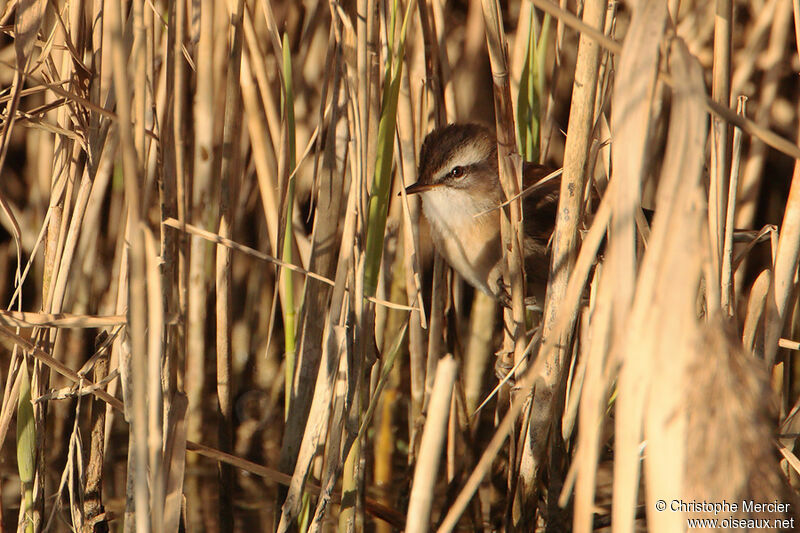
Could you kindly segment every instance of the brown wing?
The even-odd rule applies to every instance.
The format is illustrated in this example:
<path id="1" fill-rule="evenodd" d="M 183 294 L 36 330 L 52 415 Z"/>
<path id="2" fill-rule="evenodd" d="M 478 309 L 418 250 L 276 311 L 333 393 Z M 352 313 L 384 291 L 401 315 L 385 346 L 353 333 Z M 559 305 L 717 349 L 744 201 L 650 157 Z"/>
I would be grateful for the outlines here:
<path id="1" fill-rule="evenodd" d="M 549 251 L 548 244 L 554 228 L 560 185 L 560 176 L 537 188 L 523 198 L 523 211 L 525 235 L 524 243 L 526 272 L 529 283 L 544 282 L 547 278 L 549 267 Z M 531 163 L 525 163 L 523 167 L 523 184 L 526 189 L 536 184 L 555 169 Z"/>
<path id="2" fill-rule="evenodd" d="M 554 226 L 560 187 L 560 175 L 533 190 L 523 198 L 523 210 L 526 234 L 548 240 Z M 523 187 L 527 189 L 537 184 L 556 169 L 530 163 L 525 163 L 523 167 Z"/>

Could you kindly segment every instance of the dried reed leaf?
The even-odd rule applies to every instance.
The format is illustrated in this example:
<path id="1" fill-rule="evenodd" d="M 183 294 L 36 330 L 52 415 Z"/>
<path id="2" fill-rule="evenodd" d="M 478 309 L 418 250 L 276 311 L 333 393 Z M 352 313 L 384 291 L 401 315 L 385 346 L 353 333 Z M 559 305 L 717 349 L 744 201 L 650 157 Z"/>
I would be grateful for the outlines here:
<path id="1" fill-rule="evenodd" d="M 20 372 L 20 390 L 18 399 L 16 436 L 17 468 L 23 487 L 23 495 L 20 513 L 23 517 L 20 522 L 25 525 L 25 532 L 33 533 L 33 486 L 35 471 L 36 447 L 35 425 L 33 407 L 31 400 L 31 384 L 26 362 L 23 357 Z"/>
<path id="2" fill-rule="evenodd" d="M 328 427 L 328 419 L 330 415 L 330 407 L 333 399 L 334 383 L 338 367 L 338 363 L 343 356 L 346 348 L 346 340 L 344 328 L 337 326 L 329 326 L 326 342 L 326 356 L 322 358 L 305 431 L 297 456 L 295 470 L 290 483 L 288 493 L 282 507 L 280 524 L 277 531 L 282 532 L 288 531 L 299 514 L 305 482 L 308 476 L 312 461 L 316 454 L 319 446 L 323 443 Z"/>
<path id="3" fill-rule="evenodd" d="M 667 11 L 666 4 L 658 0 L 639 2 L 633 14 L 620 57 L 612 100 L 612 183 L 616 182 L 613 199 L 614 208 L 605 267 L 600 292 L 607 297 L 612 294 L 612 326 L 616 333 L 612 342 L 632 329 L 626 319 L 634 299 L 636 273 L 636 252 L 634 212 L 639 208 L 641 187 L 650 138 L 652 110 L 659 64 L 661 40 L 665 30 Z M 626 351 L 622 353 L 622 368 L 619 379 L 617 407 L 612 518 L 616 532 L 632 532 L 639 484 L 639 451 L 644 413 L 644 398 L 648 385 L 647 377 L 652 374 L 652 359 L 644 356 L 650 352 L 636 351 L 630 342 Z M 636 292 L 636 298 L 645 298 L 643 287 Z M 613 290 L 602 285 L 612 285 Z"/>
<path id="4" fill-rule="evenodd" d="M 177 533 L 179 530 L 183 497 L 184 471 L 185 473 L 187 443 L 186 424 L 186 414 L 188 402 L 185 394 L 175 394 L 170 403 L 170 410 L 165 414 L 166 424 L 166 434 L 164 440 L 164 477 L 166 484 L 163 503 L 164 533 Z"/>
<path id="5" fill-rule="evenodd" d="M 684 391 L 690 388 L 688 367 L 703 355 L 697 348 L 700 322 L 695 309 L 698 286 L 710 252 L 703 247 L 704 213 L 699 207 L 707 125 L 702 113 L 703 77 L 698 63 L 689 53 L 682 40 L 675 38 L 669 43 L 669 67 L 675 79 L 681 82 L 673 89 L 668 141 L 664 158 L 670 163 L 663 166 L 656 199 L 657 210 L 650 241 L 642 263 L 626 337 L 626 351 L 620 378 L 615 479 L 614 519 L 621 519 L 622 531 L 634 526 L 630 505 L 637 492 L 639 428 L 643 428 L 648 450 L 645 460 L 648 525 L 655 531 L 671 531 L 684 526 L 684 517 L 676 513 L 655 513 L 657 499 L 666 494 L 680 494 L 685 482 L 683 469 L 698 466 L 687 464 L 686 441 L 694 436 L 688 435 L 685 416 L 676 416 L 683 404 Z M 664 16 L 663 6 L 658 6 L 658 15 L 650 11 L 649 16 Z M 618 490 L 624 501 L 617 505 Z M 622 431 L 627 440 L 619 442 Z"/>
<path id="6" fill-rule="evenodd" d="M 28 64 L 42 20 L 47 2 L 46 0 L 18 0 L 17 5 L 14 31 L 15 35 L 14 43 L 17 59 L 17 64 L 23 72 L 27 71 Z"/>
<path id="7" fill-rule="evenodd" d="M 772 282 L 772 271 L 768 269 L 764 269 L 757 277 L 751 288 L 744 322 L 742 338 L 742 344 L 745 349 L 754 355 L 758 355 L 763 353 L 763 337 L 759 339 L 758 334 L 763 324 L 762 320 L 764 315 L 767 296 Z"/>

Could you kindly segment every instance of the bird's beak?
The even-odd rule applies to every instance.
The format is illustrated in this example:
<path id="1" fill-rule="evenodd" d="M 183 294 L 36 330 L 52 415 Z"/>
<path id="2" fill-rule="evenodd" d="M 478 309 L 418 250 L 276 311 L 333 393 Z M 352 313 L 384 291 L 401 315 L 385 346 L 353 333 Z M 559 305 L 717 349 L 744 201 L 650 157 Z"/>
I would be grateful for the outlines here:
<path id="1" fill-rule="evenodd" d="M 418 182 L 411 185 L 405 189 L 406 194 L 411 195 L 421 193 L 432 189 L 440 185 L 436 183 L 430 183 L 426 184 L 424 183 Z"/>

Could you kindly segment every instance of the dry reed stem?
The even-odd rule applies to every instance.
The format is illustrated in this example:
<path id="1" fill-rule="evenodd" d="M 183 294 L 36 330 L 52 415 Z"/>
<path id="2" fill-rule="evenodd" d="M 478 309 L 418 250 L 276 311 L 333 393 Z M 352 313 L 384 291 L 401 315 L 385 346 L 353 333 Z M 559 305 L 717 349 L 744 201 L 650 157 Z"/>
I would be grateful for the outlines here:
<path id="1" fill-rule="evenodd" d="M 15 311 L 0 311 L 0 323 L 9 327 L 27 327 L 80 328 L 95 328 L 119 326 L 126 323 L 126 315 L 101 316 L 75 315 L 68 313 L 38 313 Z"/>
<path id="2" fill-rule="evenodd" d="M 413 101 L 410 84 L 412 68 L 410 65 L 404 72 L 398 105 L 397 134 L 400 149 L 399 168 L 403 175 L 400 189 L 403 225 L 403 264 L 405 276 L 406 300 L 418 309 L 411 313 L 409 328 L 409 360 L 408 364 L 410 397 L 409 424 L 410 441 L 414 442 L 414 433 L 417 421 L 421 415 L 424 398 L 424 377 L 425 335 L 423 330 L 428 328 L 428 321 L 422 301 L 422 269 L 420 263 L 420 239 L 419 232 L 421 217 L 420 199 L 413 196 L 407 197 L 404 187 L 416 183 L 417 153 L 421 132 L 415 129 Z M 421 3 L 417 8 L 422 9 Z"/>
<path id="3" fill-rule="evenodd" d="M 733 280 L 734 272 L 732 268 L 733 254 L 733 239 L 741 157 L 742 131 L 736 127 L 733 134 L 730 176 L 728 180 L 727 205 L 725 220 L 720 281 L 721 302 L 722 308 L 728 316 L 734 316 L 736 301 Z M 737 113 L 746 115 L 746 97 L 739 96 L 737 106 Z"/>
<path id="4" fill-rule="evenodd" d="M 496 127 L 498 148 L 498 164 L 500 180 L 506 198 L 516 197 L 521 189 L 522 177 L 522 161 L 516 151 L 516 138 L 508 72 L 507 44 L 498 2 L 483 0 L 482 5 L 486 28 L 487 44 L 493 76 Z M 512 310 L 506 313 L 506 326 L 510 334 L 504 342 L 504 349 L 509 352 L 513 352 L 515 364 L 521 359 L 525 346 L 525 312 L 524 307 L 525 283 L 521 233 L 522 205 L 519 199 L 511 202 L 509 212 L 502 211 L 501 220 L 501 231 L 504 253 L 508 264 L 503 270 L 504 283 L 511 288 Z"/>
<path id="5" fill-rule="evenodd" d="M 775 362 L 778 347 L 778 343 L 786 318 L 787 308 L 790 297 L 795 289 L 794 280 L 798 264 L 798 253 L 800 253 L 800 160 L 796 160 L 788 199 L 780 231 L 780 235 L 773 270 L 774 274 L 768 295 L 765 317 L 765 333 L 764 358 L 770 366 Z"/>
<path id="6" fill-rule="evenodd" d="M 440 459 L 447 432 L 446 428 L 450 412 L 450 404 L 458 366 L 454 358 L 449 355 L 440 359 L 437 365 L 432 392 L 416 465 L 409 499 L 408 516 L 406 531 L 412 533 L 421 533 L 429 530 L 430 516 L 434 498 L 434 492 Z"/>
<path id="7" fill-rule="evenodd" d="M 582 217 L 584 195 L 589 177 L 587 160 L 594 130 L 598 72 L 602 50 L 597 42 L 583 34 L 579 43 L 564 159 L 564 164 L 553 244 L 551 266 L 542 327 L 544 339 L 550 335 L 563 298 L 577 253 L 579 227 Z M 544 365 L 543 381 L 536 385 L 531 413 L 529 447 L 525 447 L 521 469 L 524 502 L 534 509 L 537 498 L 536 485 L 544 460 L 554 416 L 560 416 L 554 409 L 554 397 L 558 385 L 562 378 L 565 359 L 569 349 L 573 326 L 569 326 L 556 341 L 558 348 L 553 353 L 553 358 Z M 588 2 L 584 7 L 583 21 L 591 27 L 604 28 L 606 9 L 605 1 Z M 571 322 L 577 321 L 578 310 L 573 308 Z"/>
<path id="8" fill-rule="evenodd" d="M 241 133 L 239 126 L 242 120 L 242 100 L 239 92 L 242 54 L 244 0 L 237 0 L 236 4 L 228 1 L 227 12 L 232 30 L 231 43 L 227 51 L 227 70 L 225 96 L 225 114 L 223 128 L 222 166 L 220 172 L 220 192 L 219 233 L 221 237 L 230 237 L 233 225 L 232 192 L 238 190 L 239 180 L 234 178 L 239 176 L 241 169 L 240 145 Z M 232 353 L 231 342 L 232 294 L 231 250 L 225 247 L 216 247 L 215 267 L 216 305 L 216 364 L 218 411 L 219 415 L 218 446 L 223 451 L 232 452 L 234 439 Z M 220 465 L 219 480 L 219 518 L 221 530 L 232 531 L 234 523 L 233 495 L 234 485 L 234 471 L 228 466 Z"/>
<path id="9" fill-rule="evenodd" d="M 162 282 L 160 269 L 161 263 L 158 253 L 158 242 L 149 230 L 145 230 L 146 270 L 147 284 L 147 360 L 138 368 L 147 384 L 142 393 L 146 398 L 147 410 L 147 440 L 148 484 L 150 495 L 150 529 L 157 532 L 163 532 L 165 492 L 163 470 L 163 413 L 164 405 L 162 391 L 162 368 L 164 352 L 163 345 L 165 334 Z"/>
<path id="10" fill-rule="evenodd" d="M 133 294 L 145 294 L 143 237 L 141 231 L 141 208 L 139 194 L 141 185 L 139 178 L 141 174 L 136 149 L 129 125 L 133 123 L 129 105 L 132 100 L 129 90 L 130 86 L 123 38 L 121 5 L 110 1 L 111 8 L 108 12 L 108 20 L 112 36 L 112 55 L 115 65 L 113 75 L 119 118 L 119 132 L 123 157 L 123 171 L 125 187 L 125 195 L 128 207 L 126 227 L 129 243 L 130 278 L 126 290 Z M 143 301 L 138 298 L 131 298 L 128 303 L 130 350 L 127 354 L 132 360 L 120 361 L 121 368 L 127 368 L 132 363 L 131 371 L 134 390 L 128 418 L 131 423 L 131 453 L 129 453 L 129 486 L 132 492 L 127 494 L 126 503 L 125 529 L 133 532 L 134 523 L 137 532 L 149 530 L 149 498 L 147 485 L 146 408 L 146 348 L 145 344 L 146 310 Z M 134 512 L 140 513 L 136 521 Z M 60 309 L 60 301 L 56 305 Z"/>
<path id="11" fill-rule="evenodd" d="M 165 436 L 164 449 L 164 471 L 165 486 L 163 524 L 163 532 L 168 533 L 177 533 L 179 529 L 184 496 L 183 491 L 186 460 L 186 451 L 191 444 L 186 438 L 186 414 L 188 406 L 188 400 L 185 394 L 176 394 L 171 400 L 164 415 L 168 430 Z"/>
<path id="12" fill-rule="evenodd" d="M 88 522 L 92 523 L 103 519 L 104 508 L 102 502 L 102 489 L 105 435 L 105 405 L 99 398 L 93 398 L 91 405 L 90 447 L 87 459 L 86 474 L 84 489 L 85 499 L 83 507 L 83 512 Z M 95 366 L 93 374 L 93 382 L 102 382 L 105 378 L 108 371 L 108 356 L 106 355 L 99 360 Z"/>
<path id="13" fill-rule="evenodd" d="M 724 243 L 723 238 L 726 226 L 726 208 L 728 204 L 728 187 L 731 164 L 730 158 L 729 125 L 719 117 L 712 116 L 711 123 L 712 136 L 711 145 L 711 158 L 708 217 L 709 221 L 709 236 L 712 248 L 716 252 L 711 255 L 711 270 L 715 278 L 708 280 L 709 300 L 709 312 L 715 313 L 722 296 L 718 299 L 720 280 L 723 259 Z M 712 86 L 712 99 L 721 106 L 730 107 L 732 37 L 733 15 L 732 0 L 716 0 L 715 5 Z"/>
<path id="14" fill-rule="evenodd" d="M 573 527 L 576 533 L 587 533 L 593 529 L 593 521 L 597 472 L 601 442 L 601 427 L 610 379 L 606 375 L 612 328 L 610 303 L 612 286 L 608 283 L 600 283 L 593 317 L 590 323 L 590 342 L 586 355 L 588 359 L 584 387 L 581 393 L 577 447 L 572 468 L 576 472 L 575 499 L 573 521 Z M 562 505 L 567 496 L 566 491 L 560 495 Z M 598 275 L 601 280 L 605 274 L 602 266 Z"/>
<path id="15" fill-rule="evenodd" d="M 195 225 L 204 226 L 211 222 L 213 214 L 212 183 L 214 172 L 214 135 L 215 131 L 214 110 L 215 73 L 214 66 L 214 0 L 206 0 L 197 5 L 199 21 L 196 63 L 196 79 L 192 110 L 194 139 L 192 158 L 192 175 L 190 192 L 188 196 L 187 219 Z M 195 236 L 190 241 L 188 260 L 185 362 L 185 388 L 189 401 L 187 416 L 187 438 L 199 442 L 203 437 L 203 411 L 202 407 L 206 381 L 206 354 L 205 315 L 208 290 L 208 281 L 205 275 L 209 257 L 208 245 Z M 193 499 L 201 499 L 200 488 L 195 478 L 190 478 L 188 490 Z M 200 527 L 200 523 L 190 520 L 189 527 Z"/>

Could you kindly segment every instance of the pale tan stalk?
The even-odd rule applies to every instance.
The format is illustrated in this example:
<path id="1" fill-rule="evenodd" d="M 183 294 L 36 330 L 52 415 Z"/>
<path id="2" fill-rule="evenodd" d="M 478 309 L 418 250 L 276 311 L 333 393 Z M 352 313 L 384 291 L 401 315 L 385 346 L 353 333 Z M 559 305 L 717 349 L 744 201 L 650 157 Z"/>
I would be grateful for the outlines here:
<path id="1" fill-rule="evenodd" d="M 163 432 L 164 405 L 162 391 L 162 367 L 164 351 L 165 327 L 160 259 L 158 253 L 159 248 L 158 243 L 150 231 L 145 228 L 144 236 L 146 256 L 147 300 L 147 356 L 146 365 L 141 365 L 140 371 L 146 370 L 146 384 L 147 418 L 148 485 L 150 489 L 150 530 L 159 533 L 164 532 L 164 504 L 165 494 L 163 460 L 164 439 Z M 140 522 L 143 515 L 139 515 Z"/>
<path id="2" fill-rule="evenodd" d="M 500 180 L 507 198 L 515 197 L 521 189 L 521 160 L 516 152 L 516 139 L 508 73 L 507 45 L 498 3 L 487 0 L 482 2 L 490 62 L 492 67 L 494 86 L 496 124 L 498 148 L 498 163 L 500 171 Z M 506 257 L 508 267 L 504 271 L 504 281 L 511 288 L 512 310 L 506 313 L 506 327 L 510 334 L 506 337 L 504 349 L 514 353 L 515 362 L 520 358 L 525 346 L 525 335 L 524 299 L 525 287 L 520 230 L 521 212 L 521 201 L 518 199 L 510 203 L 510 215 L 502 215 L 502 236 L 504 250 L 510 250 Z"/>
<path id="3" fill-rule="evenodd" d="M 730 146 L 729 125 L 719 117 L 712 116 L 711 141 L 711 155 L 708 216 L 709 222 L 709 239 L 713 251 L 711 269 L 713 277 L 707 281 L 709 315 L 714 315 L 719 308 L 718 302 L 722 302 L 720 291 L 720 280 L 723 258 L 726 208 L 728 204 L 728 186 L 730 175 Z M 716 0 L 715 5 L 714 30 L 714 48 L 712 78 L 712 99 L 720 105 L 726 107 L 730 106 L 731 60 L 732 47 L 731 40 L 733 21 L 733 0 Z"/>
<path id="4" fill-rule="evenodd" d="M 89 452 L 87 457 L 86 476 L 84 487 L 84 492 L 86 499 L 84 503 L 84 513 L 88 523 L 93 523 L 95 518 L 104 512 L 102 501 L 102 486 L 104 467 L 105 411 L 105 405 L 99 398 L 94 398 L 91 403 L 90 436 Z M 93 381 L 98 383 L 105 378 L 108 370 L 108 356 L 104 355 L 97 361 L 93 373 Z"/>
<path id="5" fill-rule="evenodd" d="M 733 263 L 733 237 L 735 222 L 735 218 L 741 156 L 742 131 L 737 127 L 734 131 L 733 139 L 731 169 L 728 185 L 727 203 L 721 272 L 721 302 L 722 308 L 729 317 L 734 315 L 736 303 L 736 295 L 734 291 L 732 261 Z M 739 96 L 737 107 L 737 113 L 746 115 L 746 97 Z"/>
<path id="6" fill-rule="evenodd" d="M 229 1 L 226 10 L 233 34 L 225 63 L 228 70 L 226 79 L 222 161 L 220 180 L 220 193 L 219 235 L 225 238 L 230 237 L 233 225 L 232 192 L 239 189 L 241 124 L 242 116 L 242 106 L 240 94 L 240 79 L 242 48 L 242 22 L 245 0 L 237 0 L 236 4 Z M 217 245 L 215 261 L 216 309 L 216 363 L 218 414 L 218 445 L 221 451 L 232 453 L 234 428 L 233 411 L 233 386 L 231 340 L 231 278 L 231 250 L 226 247 Z M 219 526 L 222 531 L 233 531 L 234 521 L 233 497 L 234 489 L 233 469 L 221 465 L 219 473 Z"/>
<path id="7" fill-rule="evenodd" d="M 406 533 L 422 533 L 429 530 L 431 512 L 434 496 L 434 488 L 439 468 L 439 463 L 447 432 L 447 424 L 450 412 L 450 404 L 458 366 L 451 354 L 439 360 L 436 369 L 432 393 L 414 474 L 409 502 Z"/>
<path id="8" fill-rule="evenodd" d="M 194 224 L 203 226 L 210 221 L 213 202 L 211 185 L 213 168 L 214 104 L 213 32 L 214 28 L 214 0 L 206 0 L 200 4 L 200 29 L 196 60 L 197 72 L 197 81 L 193 104 L 194 138 L 193 171 L 191 205 L 189 218 Z M 206 268 L 208 257 L 208 245 L 196 237 L 191 239 L 189 262 L 186 328 L 185 385 L 189 400 L 187 416 L 187 437 L 191 440 L 204 440 L 202 401 L 205 388 L 206 344 L 205 322 L 208 287 L 206 276 Z"/>
<path id="9" fill-rule="evenodd" d="M 426 412 L 436 366 L 440 357 L 445 353 L 443 348 L 444 330 L 444 311 L 446 304 L 448 288 L 444 263 L 441 256 L 434 252 L 430 312 L 428 334 L 428 344 L 422 380 L 423 384 L 420 416 Z M 430 109 L 423 109 L 424 105 L 420 105 L 420 113 L 433 116 L 435 128 L 446 124 L 447 112 L 441 80 L 438 46 L 434 29 L 430 3 L 418 4 L 425 56 L 425 70 L 427 82 L 423 94 L 423 102 L 427 103 Z M 419 443 L 420 420 L 411 420 L 409 462 L 414 463 L 418 451 Z M 419 123 L 418 128 L 426 128 L 419 131 L 420 136 L 427 131 L 427 127 Z"/>
<path id="10" fill-rule="evenodd" d="M 466 408 L 469 413 L 473 413 L 481 402 L 484 382 L 488 368 L 489 370 L 493 344 L 493 335 L 497 305 L 493 298 L 481 292 L 476 291 L 469 323 L 469 334 L 463 366 L 463 377 Z"/>
<path id="11" fill-rule="evenodd" d="M 611 307 L 613 286 L 609 283 L 600 283 L 597 301 L 590 324 L 590 334 L 591 342 L 586 350 L 587 363 L 586 374 L 580 400 L 579 411 L 577 449 L 572 467 L 577 474 L 574 497 L 573 529 L 577 533 L 588 533 L 593 530 L 593 524 L 597 469 L 600 454 L 601 424 L 605 410 L 609 378 L 606 374 L 606 367 L 612 332 Z M 568 497 L 568 491 L 561 494 L 562 501 Z"/>
<path id="12" fill-rule="evenodd" d="M 440 358 L 444 355 L 444 314 L 447 295 L 446 266 L 442 257 L 438 253 L 434 257 L 432 280 L 432 294 L 426 363 L 425 374 L 425 386 L 422 407 L 422 413 L 427 413 L 436 369 Z"/>
<path id="13" fill-rule="evenodd" d="M 790 299 L 795 287 L 794 280 L 798 265 L 798 254 L 800 254 L 800 159 L 795 161 L 794 170 L 786 208 L 780 230 L 777 252 L 774 261 L 774 276 L 768 293 L 764 323 L 765 327 L 764 358 L 770 366 L 775 363 L 778 348 L 778 344 L 786 319 Z"/>
<path id="14" fill-rule="evenodd" d="M 564 158 L 564 164 L 553 243 L 552 260 L 543 320 L 543 338 L 549 338 L 577 255 L 579 225 L 582 218 L 584 192 L 591 176 L 587 164 L 595 123 L 594 114 L 601 49 L 598 43 L 585 34 L 580 37 Z M 557 341 L 558 348 L 553 352 L 554 358 L 544 365 L 543 383 L 536 387 L 529 426 L 530 438 L 525 441 L 531 445 L 523 450 L 520 487 L 523 506 L 534 510 L 537 497 L 536 485 L 545 455 L 553 416 L 561 416 L 553 408 L 553 398 L 558 384 L 562 379 L 565 357 L 570 351 L 570 339 L 572 332 L 570 326 Z M 605 28 L 606 1 L 598 0 L 584 4 L 583 22 L 594 28 Z M 573 324 L 577 319 L 578 309 L 569 310 Z"/>
<path id="15" fill-rule="evenodd" d="M 173 45 L 174 77 L 174 100 L 173 104 L 174 118 L 172 133 L 172 150 L 168 151 L 174 153 L 175 163 L 175 172 L 176 218 L 182 223 L 187 223 L 188 194 L 187 190 L 186 157 L 186 141 L 181 127 L 185 124 L 186 114 L 184 99 L 176 96 L 184 94 L 187 82 L 187 71 L 183 54 L 183 46 L 186 36 L 185 32 L 186 20 L 186 1 L 179 0 L 171 4 L 175 6 L 175 24 L 169 26 L 175 33 Z M 177 309 L 181 317 L 187 317 L 188 279 L 188 264 L 189 242 L 185 236 L 179 235 L 177 239 L 177 292 L 178 296 Z M 183 340 L 177 355 L 180 362 L 184 359 L 186 332 L 184 326 L 178 336 Z M 178 374 L 183 378 L 183 369 L 179 369 Z M 182 383 L 183 379 L 177 380 Z"/>
<path id="16" fill-rule="evenodd" d="M 252 72 L 250 64 L 253 60 L 252 56 L 248 54 L 243 54 L 242 62 L 241 85 L 244 109 L 244 115 L 247 121 L 247 126 L 253 148 L 253 159 L 263 211 L 267 223 L 268 237 L 273 252 L 277 255 L 278 246 L 277 241 L 278 224 L 276 191 L 272 181 L 277 174 L 277 161 L 274 150 L 269 149 L 267 144 L 268 140 L 265 135 L 266 128 L 258 103 L 258 99 L 252 79 Z"/>
<path id="17" fill-rule="evenodd" d="M 245 9 L 243 26 L 249 55 L 259 59 L 247 64 L 252 67 L 253 74 L 255 75 L 262 101 L 268 129 L 265 129 L 266 137 L 270 142 L 269 146 L 273 154 L 277 152 L 278 148 L 277 144 L 280 138 L 280 114 L 272 93 L 265 63 L 266 57 L 260 48 L 249 12 Z"/>
<path id="18" fill-rule="evenodd" d="M 114 60 L 113 73 L 120 127 L 119 131 L 123 160 L 123 169 L 127 207 L 127 236 L 129 244 L 128 259 L 130 263 L 128 292 L 137 295 L 145 293 L 144 253 L 141 229 L 140 182 L 142 171 L 138 164 L 138 158 L 131 130 L 132 123 L 130 85 L 123 39 L 121 6 L 115 2 L 108 2 L 106 6 L 109 26 L 112 34 L 112 47 L 111 54 Z M 135 504 L 135 517 L 132 508 L 126 507 L 126 529 L 133 532 L 134 522 L 136 531 L 143 532 L 150 528 L 147 477 L 146 417 L 146 358 L 145 333 L 147 310 L 141 298 L 131 298 L 128 302 L 130 353 L 133 362 L 132 377 L 134 384 L 134 404 L 130 413 L 132 417 L 131 443 L 133 448 L 129 451 L 129 458 L 134 458 L 135 470 L 132 488 L 134 494 L 128 494 L 128 501 Z M 140 18 L 141 11 L 137 11 Z"/>
<path id="19" fill-rule="evenodd" d="M 447 53 L 446 30 L 446 20 L 442 9 L 443 3 L 439 0 L 429 0 L 428 4 L 432 12 L 434 29 L 437 46 L 436 47 L 438 54 L 438 63 L 441 74 L 440 82 L 444 96 L 446 119 L 448 123 L 454 123 L 459 117 L 456 101 L 451 69 Z"/>
<path id="20" fill-rule="evenodd" d="M 409 323 L 409 364 L 410 390 L 409 433 L 413 434 L 416 421 L 421 414 L 424 395 L 424 335 L 423 328 L 427 328 L 427 320 L 422 303 L 422 287 L 419 253 L 419 228 L 421 213 L 419 198 L 406 196 L 401 186 L 403 217 L 403 247 L 406 299 L 409 304 L 416 302 L 420 311 L 413 311 Z M 421 132 L 415 130 L 414 117 L 414 105 L 410 87 L 411 67 L 404 72 L 399 98 L 397 127 L 400 150 L 399 167 L 402 174 L 402 185 L 408 186 L 416 182 L 416 168 L 417 140 Z"/>

